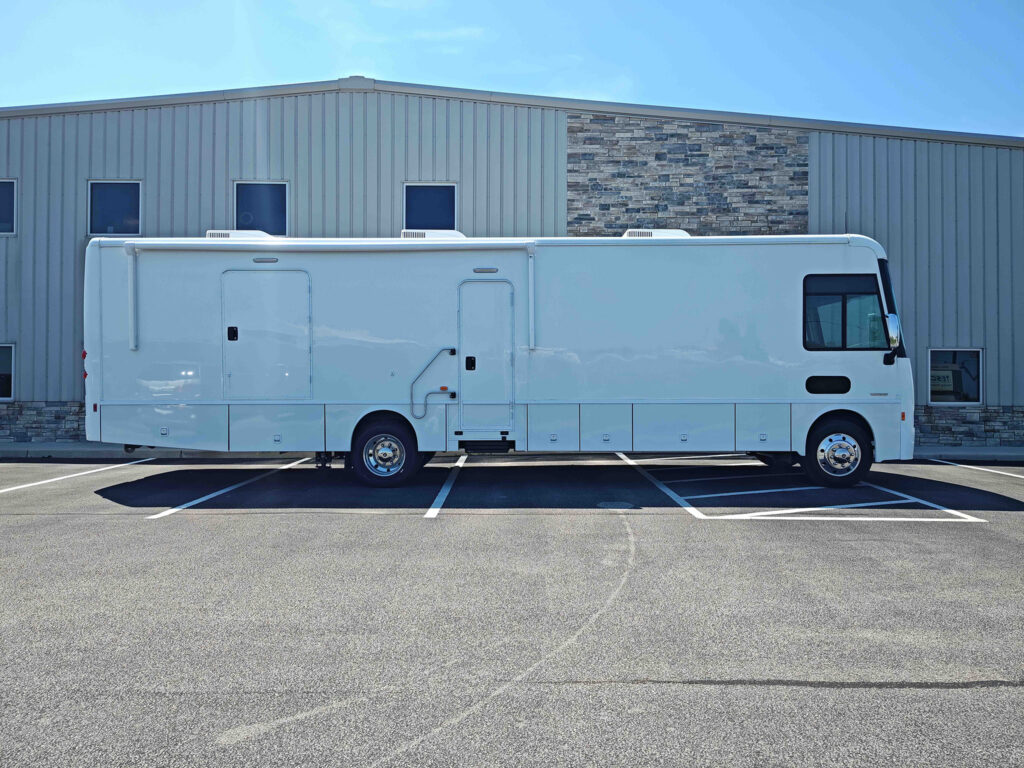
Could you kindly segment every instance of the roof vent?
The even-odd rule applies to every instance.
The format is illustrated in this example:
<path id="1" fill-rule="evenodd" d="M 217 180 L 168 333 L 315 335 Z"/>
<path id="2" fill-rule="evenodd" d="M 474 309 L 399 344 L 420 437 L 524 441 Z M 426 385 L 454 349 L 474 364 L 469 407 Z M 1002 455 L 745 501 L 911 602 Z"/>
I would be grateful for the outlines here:
<path id="1" fill-rule="evenodd" d="M 259 239 L 267 239 L 276 237 L 265 232 L 257 230 L 209 230 L 205 233 L 207 238 Z"/>
<path id="2" fill-rule="evenodd" d="M 628 229 L 621 237 L 626 238 L 672 239 L 687 238 L 692 237 L 687 231 L 680 229 Z"/>
<path id="3" fill-rule="evenodd" d="M 402 239 L 465 239 L 466 235 L 456 230 L 440 230 L 418 229 L 402 229 L 400 235 Z"/>

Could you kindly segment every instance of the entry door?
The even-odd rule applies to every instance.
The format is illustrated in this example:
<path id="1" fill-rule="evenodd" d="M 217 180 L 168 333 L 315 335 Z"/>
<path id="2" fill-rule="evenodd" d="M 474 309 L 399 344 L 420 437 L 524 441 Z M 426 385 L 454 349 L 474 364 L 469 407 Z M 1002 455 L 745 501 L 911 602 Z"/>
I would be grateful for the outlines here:
<path id="1" fill-rule="evenodd" d="M 242 399 L 298 399 L 311 397 L 311 312 L 309 275 L 302 271 L 227 271 L 222 274 L 222 326 L 220 330 L 224 353 L 224 397 Z"/>
<path id="2" fill-rule="evenodd" d="M 514 313 L 512 284 L 502 280 L 491 281 L 481 280 L 462 283 L 459 288 L 459 352 L 460 374 L 459 395 L 461 415 L 460 424 L 463 431 L 487 432 L 511 429 L 513 416 L 513 367 Z"/>

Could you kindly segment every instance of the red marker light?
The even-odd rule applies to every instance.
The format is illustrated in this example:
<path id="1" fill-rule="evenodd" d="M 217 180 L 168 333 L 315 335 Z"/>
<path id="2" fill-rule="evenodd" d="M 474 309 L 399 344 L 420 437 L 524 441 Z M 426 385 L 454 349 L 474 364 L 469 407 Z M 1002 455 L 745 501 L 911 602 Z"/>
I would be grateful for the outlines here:
<path id="1" fill-rule="evenodd" d="M 901 421 L 905 421 L 906 419 L 906 414 L 904 410 L 902 413 L 901 411 Z"/>
<path id="2" fill-rule="evenodd" d="M 95 402 L 93 405 L 93 411 L 94 413 L 98 411 L 98 406 Z"/>
<path id="3" fill-rule="evenodd" d="M 87 371 L 83 371 L 83 379 L 86 379 L 88 375 Z"/>
<path id="4" fill-rule="evenodd" d="M 448 391 L 448 387 L 446 386 L 441 386 L 440 389 L 440 391 Z"/>
<path id="5" fill-rule="evenodd" d="M 87 356 L 87 353 L 84 349 L 82 352 L 82 359 L 85 360 Z"/>

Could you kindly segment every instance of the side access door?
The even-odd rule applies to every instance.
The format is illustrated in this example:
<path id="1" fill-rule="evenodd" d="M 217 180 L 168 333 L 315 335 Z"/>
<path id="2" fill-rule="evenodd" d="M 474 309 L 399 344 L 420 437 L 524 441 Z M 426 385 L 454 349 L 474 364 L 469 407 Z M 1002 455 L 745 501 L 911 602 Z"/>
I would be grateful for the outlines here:
<path id="1" fill-rule="evenodd" d="M 222 273 L 222 335 L 224 370 L 224 398 L 253 400 L 302 399 L 311 397 L 311 301 L 309 276 L 306 272 L 295 270 L 233 270 Z"/>
<path id="2" fill-rule="evenodd" d="M 512 284 L 505 280 L 468 280 L 459 285 L 459 396 L 460 428 L 468 439 L 497 439 L 501 432 L 513 429 L 514 399 L 514 293 Z"/>

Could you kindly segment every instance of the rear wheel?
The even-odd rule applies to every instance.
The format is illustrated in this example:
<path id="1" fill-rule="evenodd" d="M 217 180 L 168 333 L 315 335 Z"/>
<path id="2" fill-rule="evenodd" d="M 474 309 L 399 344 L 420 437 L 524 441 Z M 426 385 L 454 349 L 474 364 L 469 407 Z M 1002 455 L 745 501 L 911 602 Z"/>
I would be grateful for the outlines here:
<path id="1" fill-rule="evenodd" d="M 806 452 L 801 464 L 808 477 L 815 483 L 832 487 L 847 487 L 857 484 L 867 475 L 873 461 L 873 453 L 868 432 L 856 424 L 842 419 L 827 419 L 812 429 L 807 438 Z"/>
<path id="2" fill-rule="evenodd" d="M 410 479 L 422 466 L 420 454 L 416 446 L 415 435 L 407 425 L 396 419 L 383 419 L 361 426 L 353 438 L 349 462 L 357 477 L 365 484 L 378 487 L 391 487 L 399 485 Z"/>

